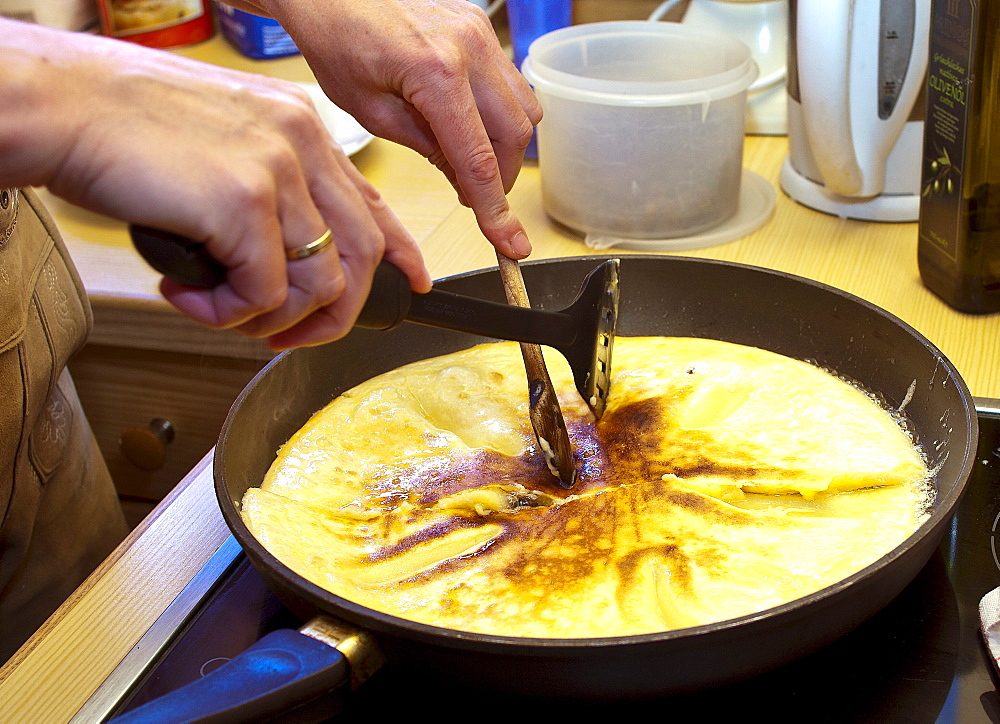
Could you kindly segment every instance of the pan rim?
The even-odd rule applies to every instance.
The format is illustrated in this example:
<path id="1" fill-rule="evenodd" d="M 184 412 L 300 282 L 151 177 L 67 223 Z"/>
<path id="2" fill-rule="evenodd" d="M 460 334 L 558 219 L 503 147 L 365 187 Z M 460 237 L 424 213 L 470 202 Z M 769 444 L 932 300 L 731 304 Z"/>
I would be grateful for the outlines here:
<path id="1" fill-rule="evenodd" d="M 427 624 L 387 614 L 340 597 L 313 583 L 281 562 L 256 539 L 243 522 L 236 504 L 230 499 L 222 464 L 226 435 L 245 397 L 250 394 L 260 378 L 294 350 L 277 356 L 263 368 L 236 398 L 222 427 L 213 464 L 216 494 L 226 523 L 253 563 L 255 555 L 301 591 L 310 602 L 321 601 L 337 611 L 338 615 L 371 631 L 376 635 L 403 636 L 412 640 L 460 650 L 493 651 L 537 657 L 579 653 L 583 650 L 613 647 L 633 648 L 688 640 L 725 633 L 757 622 L 778 621 L 804 607 L 834 602 L 837 598 L 912 551 L 916 542 L 930 537 L 937 541 L 965 493 L 975 460 L 978 425 L 974 398 L 957 369 L 938 347 L 912 326 L 887 310 L 851 293 L 828 284 L 787 272 L 743 263 L 686 256 L 630 253 L 606 255 L 585 255 L 521 262 L 523 267 L 587 262 L 598 263 L 613 258 L 702 264 L 740 269 L 806 284 L 858 305 L 900 327 L 934 357 L 949 381 L 955 385 L 963 408 L 957 412 L 971 422 L 960 473 L 954 486 L 942 497 L 940 488 L 929 516 L 909 537 L 875 561 L 840 581 L 789 602 L 743 616 L 681 629 L 606 637 L 572 638 L 521 637 L 473 632 Z M 434 282 L 450 282 L 497 271 L 495 266 L 448 276 Z"/>

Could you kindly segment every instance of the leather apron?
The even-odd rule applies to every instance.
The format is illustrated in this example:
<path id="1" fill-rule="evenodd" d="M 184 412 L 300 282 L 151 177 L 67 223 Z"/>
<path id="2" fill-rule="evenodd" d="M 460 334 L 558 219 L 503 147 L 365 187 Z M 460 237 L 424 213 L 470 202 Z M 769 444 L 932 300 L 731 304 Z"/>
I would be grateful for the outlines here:
<path id="1" fill-rule="evenodd" d="M 111 478 L 82 410 L 65 363 L 82 346 L 92 324 L 91 311 L 80 280 L 51 219 L 31 190 L 0 189 L 0 663 L 8 659 L 125 536 L 127 529 Z"/>

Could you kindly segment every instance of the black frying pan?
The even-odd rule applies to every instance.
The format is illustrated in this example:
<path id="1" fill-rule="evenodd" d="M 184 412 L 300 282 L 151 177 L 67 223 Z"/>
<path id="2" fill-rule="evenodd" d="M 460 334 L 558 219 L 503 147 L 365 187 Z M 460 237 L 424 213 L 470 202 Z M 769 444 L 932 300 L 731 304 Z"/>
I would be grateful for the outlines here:
<path id="1" fill-rule="evenodd" d="M 887 604 L 914 578 L 936 547 L 964 489 L 974 461 L 978 431 L 973 399 L 954 367 L 929 341 L 903 322 L 871 304 L 833 288 L 790 275 L 737 264 L 676 257 L 628 256 L 622 258 L 619 334 L 709 337 L 764 348 L 826 367 L 878 394 L 890 408 L 903 407 L 913 433 L 936 467 L 937 500 L 932 515 L 908 540 L 872 565 L 837 584 L 790 603 L 753 615 L 679 631 L 600 639 L 530 639 L 468 633 L 410 622 L 362 607 L 323 590 L 286 568 L 256 541 L 240 519 L 238 507 L 245 490 L 260 483 L 277 450 L 313 413 L 341 392 L 370 377 L 412 361 L 469 347 L 484 340 L 464 334 L 405 324 L 389 333 L 356 329 L 338 343 L 284 353 L 267 366 L 240 395 L 225 422 L 214 457 L 217 497 L 228 525 L 267 584 L 299 615 L 332 614 L 372 632 L 390 661 L 432 673 L 451 684 L 550 697 L 613 699 L 659 696 L 715 686 L 756 675 L 801 657 L 846 634 Z M 523 275 L 534 305 L 552 309 L 566 307 L 586 276 L 603 258 L 591 256 L 523 264 Z M 460 275 L 437 283 L 444 290 L 502 300 L 502 286 L 496 270 Z"/>

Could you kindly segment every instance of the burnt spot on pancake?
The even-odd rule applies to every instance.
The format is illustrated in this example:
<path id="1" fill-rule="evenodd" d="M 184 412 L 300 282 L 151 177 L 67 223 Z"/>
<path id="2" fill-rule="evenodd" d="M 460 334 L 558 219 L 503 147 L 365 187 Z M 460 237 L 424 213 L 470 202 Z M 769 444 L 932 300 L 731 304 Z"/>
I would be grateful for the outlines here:
<path id="1" fill-rule="evenodd" d="M 692 493 L 671 489 L 671 483 L 659 481 L 651 486 L 635 485 L 601 491 L 554 506 L 491 514 L 485 521 L 500 528 L 501 532 L 473 555 L 494 574 L 507 580 L 522 602 L 543 611 L 552 598 L 587 587 L 589 579 L 604 577 L 610 568 L 618 575 L 620 600 L 632 600 L 651 567 L 664 572 L 657 574 L 676 593 L 689 593 L 692 567 L 698 566 L 709 575 L 723 556 L 680 518 L 674 519 L 663 503 L 668 500 L 677 510 L 692 511 L 710 519 L 725 518 L 730 524 L 748 522 L 751 516 L 743 511 L 725 512 L 722 504 Z M 472 515 L 454 515 L 370 556 L 372 561 L 385 561 L 461 528 L 483 525 L 485 519 Z M 447 577 L 467 564 L 461 557 L 445 560 L 397 585 L 420 585 L 435 577 Z M 641 515 L 654 499 L 663 514 L 663 525 L 649 529 L 650 518 Z M 662 528 L 674 529 L 672 534 L 664 535 Z M 656 495 L 651 487 L 665 494 Z"/>
<path id="2" fill-rule="evenodd" d="M 402 539 L 392 545 L 377 549 L 363 559 L 367 564 L 389 560 L 396 556 L 405 553 L 422 544 L 439 538 L 462 528 L 476 527 L 482 523 L 469 518 L 461 516 L 454 516 L 438 521 L 423 528 L 418 532 Z"/>
<path id="3" fill-rule="evenodd" d="M 765 462 L 763 453 L 748 446 L 737 448 L 719 443 L 709 431 L 683 429 L 673 421 L 672 409 L 684 402 L 688 391 L 682 390 L 672 396 L 652 397 L 609 411 L 598 425 L 600 437 L 616 464 L 630 463 L 635 467 L 641 466 L 646 477 L 651 479 L 671 475 L 681 479 L 708 476 L 730 480 L 737 485 L 760 480 L 793 480 L 802 476 L 803 472 L 791 465 L 779 466 Z"/>
<path id="4" fill-rule="evenodd" d="M 793 479 L 802 473 L 794 469 L 770 465 L 762 461 L 762 454 L 752 449 L 737 449 L 719 444 L 708 431 L 682 429 L 671 421 L 670 408 L 679 398 L 654 397 L 610 409 L 598 424 L 592 427 L 591 438 L 579 447 L 591 453 L 585 460 L 581 486 L 612 486 L 644 481 L 651 483 L 670 475 L 680 479 L 708 476 L 730 480 L 736 485 L 762 479 L 774 480 Z M 579 438 L 571 438 L 576 448 Z"/>
<path id="5" fill-rule="evenodd" d="M 756 524 L 752 514 L 683 487 L 684 479 L 707 475 L 741 481 L 788 476 L 796 473 L 764 464 L 751 451 L 722 449 L 705 430 L 683 430 L 671 422 L 670 407 L 683 398 L 683 392 L 674 398 L 658 397 L 640 400 L 611 408 L 597 424 L 591 417 L 566 416 L 579 474 L 577 485 L 569 493 L 556 487 L 536 448 L 531 447 L 517 458 L 486 449 L 458 456 L 437 470 L 398 471 L 393 479 L 404 489 L 421 492 L 405 498 L 414 504 L 407 507 L 407 522 L 419 526 L 419 531 L 371 554 L 371 561 L 388 561 L 432 540 L 464 528 L 486 525 L 498 526 L 500 533 L 473 554 L 509 581 L 516 590 L 529 593 L 540 607 L 552 591 L 564 591 L 583 584 L 596 572 L 614 566 L 623 589 L 636 585 L 637 570 L 646 565 L 663 566 L 672 587 L 688 587 L 693 564 L 710 570 L 724 554 L 715 549 L 709 552 L 703 539 L 694 532 L 684 516 L 693 516 L 706 522 L 740 526 Z M 500 484 L 523 487 L 522 505 L 515 498 L 509 509 L 480 514 L 470 510 L 449 511 L 448 517 L 421 527 L 421 519 L 437 501 L 458 493 Z M 445 560 L 409 580 L 417 583 L 433 576 L 444 576 L 465 564 L 461 557 Z M 667 528 L 676 523 L 676 531 L 648 530 L 652 510 Z M 615 559 L 614 550 L 628 550 L 633 552 Z M 555 505 L 545 504 L 555 498 L 562 501 Z"/>

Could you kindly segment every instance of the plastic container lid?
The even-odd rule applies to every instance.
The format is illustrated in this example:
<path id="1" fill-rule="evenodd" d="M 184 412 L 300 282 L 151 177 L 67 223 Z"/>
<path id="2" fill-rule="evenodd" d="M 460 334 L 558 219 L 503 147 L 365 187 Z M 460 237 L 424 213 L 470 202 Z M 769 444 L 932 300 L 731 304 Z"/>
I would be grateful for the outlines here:
<path id="1" fill-rule="evenodd" d="M 532 43 L 521 70 L 528 82 L 540 90 L 561 97 L 584 102 L 609 105 L 672 106 L 706 103 L 745 91 L 758 76 L 758 69 L 747 46 L 732 36 L 669 22 L 631 21 L 612 21 L 571 26 L 547 33 Z M 600 77 L 602 57 L 611 58 L 618 69 L 612 77 Z M 636 77 L 628 78 L 628 72 L 635 72 Z M 636 63 L 628 63 L 629 58 L 636 58 Z"/>
<path id="2" fill-rule="evenodd" d="M 702 232 L 687 236 L 658 239 L 629 238 L 588 232 L 583 239 L 587 247 L 599 250 L 614 248 L 641 251 L 679 251 L 699 249 L 719 245 L 744 237 L 755 231 L 771 218 L 776 202 L 776 191 L 765 178 L 744 168 L 741 179 L 740 196 L 736 212 L 726 220 Z"/>

